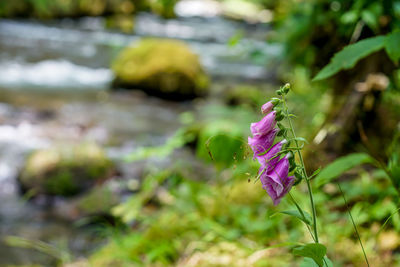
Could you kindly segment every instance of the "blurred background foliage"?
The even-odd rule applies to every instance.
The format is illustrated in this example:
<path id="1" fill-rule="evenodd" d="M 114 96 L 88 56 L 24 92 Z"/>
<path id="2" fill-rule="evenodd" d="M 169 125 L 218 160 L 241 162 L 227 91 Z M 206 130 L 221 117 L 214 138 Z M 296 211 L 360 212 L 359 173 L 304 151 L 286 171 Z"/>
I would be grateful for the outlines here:
<path id="1" fill-rule="evenodd" d="M 22 182 L 33 158 L 37 157 L 35 167 L 50 166 L 26 185 L 20 184 L 24 195 L 19 194 L 18 201 L 32 210 L 42 210 L 33 217 L 46 221 L 53 217 L 74 229 L 80 229 L 79 235 L 90 233 L 89 243 L 94 245 L 86 249 L 77 249 L 80 239 L 71 245 L 72 236 L 65 232 L 67 244 L 54 242 L 48 235 L 40 236 L 9 227 L 5 218 L 1 231 L 6 246 L 16 248 L 15 256 L 8 260 L 0 253 L 0 266 L 62 266 L 69 267 L 94 266 L 306 266 L 289 253 L 296 244 L 309 242 L 310 236 L 301 222 L 278 212 L 293 209 L 287 198 L 278 207 L 274 206 L 255 178 L 259 169 L 246 144 L 250 123 L 260 119 L 259 107 L 270 98 L 282 83 L 290 82 L 293 86 L 288 100 L 298 134 L 308 140 L 305 150 L 306 164 L 310 173 L 329 164 L 333 164 L 315 178 L 315 198 L 322 241 L 328 248 L 328 256 L 336 266 L 366 266 L 347 211 L 352 211 L 371 266 L 397 266 L 400 262 L 400 217 L 399 213 L 400 169 L 400 72 L 398 63 L 400 40 L 391 55 L 384 49 L 369 51 L 350 68 L 343 68 L 327 79 L 312 81 L 319 71 L 328 65 L 333 56 L 347 46 L 378 36 L 397 35 L 400 28 L 400 1 L 344 0 L 331 1 L 323 0 L 238 0 L 204 1 L 219 12 L 205 31 L 212 33 L 199 41 L 194 37 L 178 37 L 201 19 L 196 17 L 188 22 L 180 16 L 177 7 L 188 0 L 12 0 L 0 0 L 0 16 L 5 21 L 49 23 L 53 28 L 60 19 L 78 20 L 90 16 L 105 18 L 104 32 L 123 33 L 122 37 L 152 37 L 152 48 L 137 45 L 136 39 L 125 43 L 112 42 L 112 48 L 85 58 L 92 63 L 101 55 L 112 54 L 101 67 L 108 70 L 114 64 L 114 72 L 109 85 L 99 92 L 66 96 L 59 91 L 44 95 L 10 89 L 2 84 L 1 102 L 12 106 L 11 112 L 23 108 L 21 121 L 31 120 L 51 134 L 51 150 L 32 149 L 25 155 L 16 180 Z M 84 159 L 78 159 L 55 144 L 60 143 L 78 150 L 87 146 L 81 139 L 92 139 L 102 126 L 113 136 L 99 143 L 98 154 L 86 153 Z M 47 195 L 44 185 L 58 176 L 62 182 L 65 176 L 76 178 L 83 183 L 66 198 L 53 193 Z M 135 34 L 141 14 L 154 13 L 144 28 L 152 29 L 154 20 L 167 27 L 174 34 L 160 37 L 179 41 L 153 39 L 157 34 Z M 222 41 L 211 27 L 223 19 L 241 28 Z M 213 69 L 207 52 L 221 43 L 223 48 L 215 53 L 230 52 L 221 56 L 226 64 Z M 72 103 L 64 118 L 67 128 L 60 127 L 51 119 L 61 112 L 54 107 L 68 101 Z M 196 92 L 195 82 L 184 78 L 188 71 L 191 77 L 203 77 L 204 93 L 180 97 L 185 90 Z M 124 59 L 124 69 L 128 74 L 128 83 L 121 85 L 115 61 L 125 54 L 135 55 Z M 301 184 L 292 191 L 295 199 L 304 206 L 308 205 L 305 185 Z M 248 65 L 252 75 L 261 66 L 270 76 L 259 79 L 244 77 Z M 19 121 L 11 121 L 20 113 L 1 113 L 0 122 L 14 127 Z M 35 250 L 46 256 L 34 256 L 20 263 L 18 255 L 28 250 Z M 220 71 L 237 65 L 240 71 L 229 77 Z M 91 163 L 97 168 L 96 155 L 101 154 L 98 172 L 92 180 Z M 276 58 L 260 44 L 279 47 Z M 134 74 L 146 69 L 140 82 L 128 71 L 137 69 Z M 186 26 L 174 32 L 174 24 L 182 21 Z M 91 119 L 75 122 L 72 117 L 85 117 L 89 114 Z M 139 89 L 150 95 L 141 94 L 139 90 L 121 91 L 121 87 Z M 54 57 L 48 48 L 42 60 Z M 344 203 L 338 184 L 342 188 L 348 204 Z M 203 34 L 204 25 L 200 24 L 196 31 Z M 183 55 L 191 61 L 174 60 Z M 206 49 L 200 50 L 201 44 L 210 44 Z M 63 193 L 62 183 L 55 191 Z M 2 48 L 13 50 L 2 43 Z M 155 100 L 154 96 L 168 98 Z M 77 125 L 74 131 L 67 127 Z"/>
<path id="2" fill-rule="evenodd" d="M 66 17 L 93 16 L 97 16 L 115 14 L 133 14 L 140 11 L 151 11 L 166 17 L 174 17 L 174 12 L 173 10 L 176 0 L 121 0 L 96 0 L 94 1 L 86 0 L 24 0 L 10 1 L 2 0 L 0 3 L 0 16 L 5 17 L 33 17 L 43 19 Z"/>

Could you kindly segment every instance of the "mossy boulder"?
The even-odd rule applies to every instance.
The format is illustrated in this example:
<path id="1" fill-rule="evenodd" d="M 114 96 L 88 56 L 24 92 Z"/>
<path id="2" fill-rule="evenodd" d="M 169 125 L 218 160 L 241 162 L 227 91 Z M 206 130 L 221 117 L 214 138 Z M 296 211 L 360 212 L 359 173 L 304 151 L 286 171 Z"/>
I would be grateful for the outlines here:
<path id="1" fill-rule="evenodd" d="M 36 194 L 71 196 L 86 190 L 95 183 L 108 177 L 112 174 L 114 168 L 112 162 L 107 157 L 103 149 L 94 144 L 82 144 L 80 145 L 56 147 L 42 150 L 38 150 L 32 153 L 28 158 L 25 165 L 20 174 L 19 179 L 21 186 L 24 191 L 30 191 Z"/>
<path id="2" fill-rule="evenodd" d="M 175 100 L 188 99 L 207 94 L 208 78 L 203 69 L 198 58 L 185 43 L 176 40 L 158 39 L 146 39 L 124 49 L 114 61 L 111 65 L 115 75 L 113 86 L 116 87 L 135 88 L 141 89 L 150 94 Z"/>

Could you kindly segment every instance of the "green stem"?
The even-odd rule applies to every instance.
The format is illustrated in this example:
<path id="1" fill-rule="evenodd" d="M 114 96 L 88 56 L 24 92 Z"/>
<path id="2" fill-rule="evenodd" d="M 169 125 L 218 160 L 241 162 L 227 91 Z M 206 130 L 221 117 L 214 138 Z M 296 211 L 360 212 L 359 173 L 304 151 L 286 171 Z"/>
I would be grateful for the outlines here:
<path id="1" fill-rule="evenodd" d="M 311 206 L 312 210 L 313 224 L 313 228 L 315 240 L 316 243 L 319 243 L 317 227 L 317 223 L 316 210 L 310 180 L 307 174 L 305 167 L 304 161 L 301 153 L 300 150 L 297 150 L 298 155 L 301 163 L 302 165 L 302 169 L 306 182 L 308 190 Z M 288 120 L 291 132 L 294 138 L 295 143 L 297 147 L 299 147 L 294 128 L 292 123 L 288 112 L 288 108 L 286 104 L 285 98 L 283 95 L 282 98 L 285 110 L 287 120 Z"/>
<path id="2" fill-rule="evenodd" d="M 291 198 L 292 201 L 295 205 L 297 209 L 301 215 L 303 219 L 303 220 L 307 220 L 306 219 L 305 215 L 303 211 L 295 200 L 291 193 L 290 192 L 288 193 Z M 305 224 L 313 240 L 315 241 L 315 238 L 311 230 L 309 225 L 306 222 Z"/>

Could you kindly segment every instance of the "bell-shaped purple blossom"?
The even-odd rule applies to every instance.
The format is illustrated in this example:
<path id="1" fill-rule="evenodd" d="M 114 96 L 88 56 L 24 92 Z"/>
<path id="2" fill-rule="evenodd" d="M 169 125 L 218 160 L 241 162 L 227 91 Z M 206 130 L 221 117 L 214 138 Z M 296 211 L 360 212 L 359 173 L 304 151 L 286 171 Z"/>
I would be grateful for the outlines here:
<path id="1" fill-rule="evenodd" d="M 276 112 L 274 111 L 266 115 L 263 119 L 258 122 L 252 123 L 251 124 L 250 128 L 252 133 L 254 137 L 261 136 L 267 134 L 275 127 L 276 123 L 275 116 L 276 118 Z"/>
<path id="2" fill-rule="evenodd" d="M 262 156 L 267 151 L 270 149 L 274 142 L 274 140 L 279 130 L 277 129 L 272 129 L 271 131 L 264 135 L 260 136 L 248 137 L 248 143 L 252 149 L 254 153 L 254 155 L 253 160 L 257 157 Z"/>
<path id="3" fill-rule="evenodd" d="M 273 201 L 274 205 L 278 205 L 283 197 L 287 194 L 293 185 L 295 181 L 295 176 L 288 176 L 289 169 L 289 165 L 288 154 L 284 158 L 280 159 L 273 169 L 269 171 L 261 173 L 260 179 L 264 189 L 265 189 Z"/>
<path id="4" fill-rule="evenodd" d="M 281 151 L 283 145 L 288 142 L 286 140 L 282 140 L 273 146 L 265 153 L 258 156 L 257 157 L 257 158 L 261 165 L 260 170 L 260 171 L 269 172 L 273 169 L 278 162 L 280 158 L 281 157 L 277 154 Z"/>
<path id="5" fill-rule="evenodd" d="M 275 128 L 276 122 L 276 111 L 270 112 L 274 106 L 272 102 L 266 102 L 261 109 L 262 113 L 267 114 L 258 122 L 252 123 L 250 127 L 253 137 L 248 137 L 248 142 L 254 153 L 253 159 L 257 158 L 261 165 L 259 173 L 263 187 L 273 200 L 274 205 L 279 204 L 282 198 L 289 192 L 295 181 L 294 176 L 288 176 L 290 164 L 288 159 L 289 154 L 281 159 L 279 152 L 282 151 L 282 146 L 286 143 L 286 139 L 273 145 L 275 138 L 280 129 Z"/>
<path id="6" fill-rule="evenodd" d="M 264 115 L 265 114 L 269 113 L 273 108 L 274 106 L 272 102 L 270 101 L 268 102 L 263 105 L 262 104 L 261 111 Z"/>

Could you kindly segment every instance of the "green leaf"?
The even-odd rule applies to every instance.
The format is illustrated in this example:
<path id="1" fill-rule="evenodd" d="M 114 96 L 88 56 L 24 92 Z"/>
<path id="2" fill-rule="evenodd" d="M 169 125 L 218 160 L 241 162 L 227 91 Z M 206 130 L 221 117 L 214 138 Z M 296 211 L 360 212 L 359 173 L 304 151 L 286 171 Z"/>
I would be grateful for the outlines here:
<path id="1" fill-rule="evenodd" d="M 373 158 L 367 154 L 363 153 L 354 153 L 337 159 L 322 170 L 315 179 L 316 186 L 321 186 L 329 182 L 333 179 L 342 174 L 348 170 L 358 165 L 366 163 L 370 163 L 375 162 Z"/>
<path id="2" fill-rule="evenodd" d="M 297 210 L 290 210 L 286 211 L 278 212 L 278 213 L 284 214 L 295 217 L 307 224 L 310 225 L 312 225 L 312 218 L 310 214 L 303 210 L 304 218 L 303 215 Z"/>
<path id="3" fill-rule="evenodd" d="M 308 142 L 305 138 L 301 137 L 298 137 L 291 139 L 294 140 L 306 143 L 308 144 Z"/>
<path id="4" fill-rule="evenodd" d="M 310 179 L 319 174 L 321 170 L 321 168 L 318 168 L 318 169 L 314 171 L 312 175 L 309 176 L 309 180 Z"/>
<path id="5" fill-rule="evenodd" d="M 318 267 L 318 265 L 313 259 L 306 257 L 305 257 L 300 265 L 300 267 Z M 333 267 L 333 263 L 332 262 L 329 258 L 325 256 L 324 258 L 324 262 L 323 266 L 326 267 Z"/>
<path id="6" fill-rule="evenodd" d="M 352 10 L 343 14 L 340 18 L 340 22 L 344 24 L 351 24 L 356 22 L 359 17 L 359 16 L 356 11 Z"/>
<path id="7" fill-rule="evenodd" d="M 388 55 L 392 61 L 396 64 L 397 64 L 400 58 L 400 31 L 396 31 L 387 35 L 386 39 L 385 40 L 385 49 Z"/>
<path id="8" fill-rule="evenodd" d="M 378 28 L 378 18 L 375 16 L 376 15 L 369 10 L 364 10 L 361 14 L 362 20 L 374 31 L 376 31 Z"/>
<path id="9" fill-rule="evenodd" d="M 302 245 L 302 243 L 296 242 L 283 242 L 285 243 L 274 244 L 276 245 L 267 246 L 266 249 L 275 248 L 287 247 L 300 246 Z"/>
<path id="10" fill-rule="evenodd" d="M 324 263 L 324 260 L 323 260 L 327 250 L 325 246 L 321 244 L 317 243 L 310 243 L 312 244 L 307 244 L 303 246 L 297 247 L 293 249 L 292 253 L 297 256 L 301 256 L 310 258 L 314 260 L 318 265 L 318 266 L 322 267 Z"/>
<path id="11" fill-rule="evenodd" d="M 398 191 L 400 191 L 400 165 L 392 165 L 391 167 L 390 165 L 389 172 L 390 176 L 389 177 L 391 180 L 393 184 Z"/>
<path id="12" fill-rule="evenodd" d="M 327 78 L 335 74 L 341 70 L 345 69 L 349 69 L 355 66 L 356 63 L 361 59 L 383 48 L 385 42 L 386 36 L 375 36 L 377 37 L 368 38 L 360 41 L 354 44 L 349 45 L 345 47 L 340 51 L 334 55 L 329 64 L 324 67 L 314 78 L 313 81 L 322 80 Z"/>

